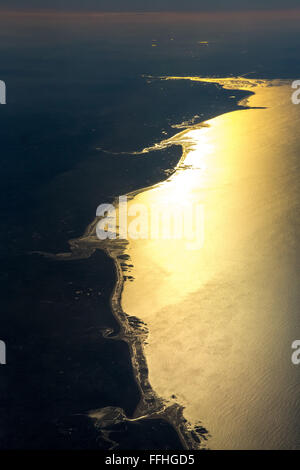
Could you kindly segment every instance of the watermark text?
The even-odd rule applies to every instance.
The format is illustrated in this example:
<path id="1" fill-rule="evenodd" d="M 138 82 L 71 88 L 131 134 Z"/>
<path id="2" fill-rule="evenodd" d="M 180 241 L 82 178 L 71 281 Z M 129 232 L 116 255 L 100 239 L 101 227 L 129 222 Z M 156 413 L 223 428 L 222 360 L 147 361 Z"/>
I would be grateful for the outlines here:
<path id="1" fill-rule="evenodd" d="M 6 345 L 4 341 L 0 340 L 0 365 L 5 365 L 6 363 Z"/>
<path id="2" fill-rule="evenodd" d="M 0 80 L 0 104 L 6 104 L 6 85 L 4 81 Z"/>
<path id="3" fill-rule="evenodd" d="M 296 90 L 292 93 L 292 95 L 291 100 L 292 98 L 292 103 L 297 105 L 300 104 L 300 80 L 295 80 L 292 84 L 292 88 Z"/>
<path id="4" fill-rule="evenodd" d="M 148 205 L 137 203 L 132 203 L 128 204 L 127 196 L 120 196 L 117 208 L 112 204 L 101 204 L 97 209 L 96 216 L 100 218 L 96 228 L 97 237 L 101 240 L 127 239 L 136 240 L 142 239 L 147 240 L 184 240 L 186 248 L 190 250 L 196 250 L 203 247 L 204 239 L 204 208 L 203 204 L 176 203 L 164 203 Z"/>
<path id="5" fill-rule="evenodd" d="M 296 340 L 294 341 L 293 342 L 291 347 L 295 351 L 292 353 L 291 360 L 294 365 L 299 365 L 300 363 L 300 340 Z"/>

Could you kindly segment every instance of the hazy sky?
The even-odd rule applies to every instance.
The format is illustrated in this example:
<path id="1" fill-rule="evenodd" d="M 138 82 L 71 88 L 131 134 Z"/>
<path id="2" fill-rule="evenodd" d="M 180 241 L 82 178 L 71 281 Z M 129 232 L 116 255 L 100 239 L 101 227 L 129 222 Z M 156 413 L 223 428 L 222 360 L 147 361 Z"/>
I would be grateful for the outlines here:
<path id="1" fill-rule="evenodd" d="M 277 9 L 300 8 L 299 0 L 41 0 L 12 0 L 0 0 L 0 8 L 8 10 L 17 9 L 27 10 L 32 8 L 40 10 L 45 9 L 78 10 L 111 11 L 181 11 L 195 10 L 197 11 L 218 10 L 238 10 L 261 9 Z"/>

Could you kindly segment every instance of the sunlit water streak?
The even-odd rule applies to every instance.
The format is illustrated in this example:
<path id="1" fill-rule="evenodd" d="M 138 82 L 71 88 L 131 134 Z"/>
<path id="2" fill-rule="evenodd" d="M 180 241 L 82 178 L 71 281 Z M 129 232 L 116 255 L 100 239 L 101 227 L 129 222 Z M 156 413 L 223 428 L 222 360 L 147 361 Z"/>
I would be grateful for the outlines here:
<path id="1" fill-rule="evenodd" d="M 299 193 L 299 108 L 291 103 L 291 89 L 289 84 L 247 80 L 217 79 L 224 87 L 254 90 L 255 94 L 248 100 L 251 106 L 268 108 L 235 111 L 208 121 L 209 127 L 196 126 L 182 132 L 162 145 L 181 144 L 185 152 L 176 172 L 165 182 L 133 195 L 129 204 L 143 204 L 149 207 L 159 204 L 202 204 L 205 212 L 204 227 L 205 240 L 202 249 L 189 250 L 185 240 L 130 240 L 123 252 L 130 256 L 132 282 L 125 282 L 122 295 L 122 309 L 145 322 L 149 330 L 145 352 L 152 389 L 168 403 L 176 402 L 184 407 L 184 416 L 195 426 L 200 420 L 210 432 L 209 447 L 221 449 L 258 448 L 300 448 L 298 424 L 300 407 L 299 398 L 300 371 L 290 363 L 291 344 L 299 332 Z"/>

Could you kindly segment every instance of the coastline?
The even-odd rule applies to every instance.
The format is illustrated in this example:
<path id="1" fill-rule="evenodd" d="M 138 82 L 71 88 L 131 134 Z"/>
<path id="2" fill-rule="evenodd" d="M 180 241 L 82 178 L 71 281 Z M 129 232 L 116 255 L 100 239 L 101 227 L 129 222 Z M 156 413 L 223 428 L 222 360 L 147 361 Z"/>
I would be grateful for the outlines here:
<path id="1" fill-rule="evenodd" d="M 155 423 L 155 431 L 151 431 L 147 417 L 143 417 L 142 404 L 148 400 L 142 400 L 138 393 L 139 372 L 133 371 L 130 355 L 141 352 L 143 339 L 146 333 L 138 322 L 129 325 L 140 337 L 140 346 L 133 346 L 133 353 L 129 352 L 119 333 L 120 323 L 109 307 L 112 290 L 116 287 L 118 268 L 108 261 L 112 258 L 90 239 L 93 222 L 83 231 L 99 203 L 112 201 L 121 192 L 134 194 L 166 180 L 182 158 L 179 147 L 170 146 L 141 155 L 128 152 L 127 156 L 115 157 L 95 151 L 95 155 L 68 172 L 60 175 L 38 193 L 40 211 L 19 240 L 8 243 L 9 252 L 3 264 L 9 266 L 8 285 L 13 285 L 13 297 L 19 299 L 17 306 L 7 297 L 7 323 L 3 323 L 3 335 L 16 346 L 10 352 L 11 362 L 23 364 L 23 373 L 16 367 L 11 378 L 5 378 L 4 383 L 17 383 L 17 394 L 6 396 L 3 411 L 3 421 L 7 420 L 3 440 L 5 448 L 63 448 L 87 446 L 91 449 L 117 445 L 107 441 L 107 420 L 101 419 L 104 429 L 94 417 L 92 430 L 87 410 L 103 409 L 116 416 L 110 423 L 132 427 L 134 435 L 129 442 L 139 442 L 141 432 L 135 431 L 141 425 L 146 436 L 140 444 L 141 448 L 174 449 L 187 447 L 190 435 L 180 409 L 173 407 L 167 416 L 162 406 L 158 414 L 152 413 L 151 423 Z M 249 93 L 236 91 L 236 101 L 230 98 L 230 91 L 226 93 L 213 85 L 197 90 L 173 84 L 173 90 L 187 91 L 201 98 L 204 91 L 204 102 L 193 102 L 190 111 L 191 118 L 200 110 L 205 120 L 230 111 L 242 109 L 237 103 Z M 23 399 L 26 390 L 34 389 L 38 394 L 52 386 L 59 379 L 60 386 L 48 393 L 44 393 L 36 404 Z M 177 112 L 168 129 L 173 138 L 179 131 L 171 125 L 181 123 L 189 114 L 182 115 Z M 29 288 L 21 290 L 19 278 L 26 275 L 31 280 Z M 159 434 L 163 422 L 173 424 L 164 429 L 159 443 L 155 443 L 154 434 Z M 158 111 L 161 119 L 155 127 L 167 129 L 164 112 Z M 138 140 L 149 146 L 149 134 L 142 133 Z M 30 380 L 26 388 L 19 380 L 26 372 Z M 147 370 L 141 366 L 141 374 L 147 388 Z M 130 135 L 126 140 L 125 148 L 133 147 Z M 160 142 L 161 137 L 153 130 L 154 141 Z M 17 425 L 20 413 L 24 417 L 22 425 Z M 71 426 L 73 430 L 70 436 L 63 433 Z M 44 352 L 38 357 L 33 353 L 37 349 Z M 10 291 L 4 283 L 3 288 L 7 296 Z M 182 427 L 181 445 L 177 438 Z M 39 331 L 38 335 L 32 339 L 32 331 Z M 77 438 L 77 428 L 80 429 L 81 440 Z M 218 105 L 211 100 L 218 95 Z M 26 326 L 24 322 L 24 313 L 28 313 Z M 150 392 L 149 406 L 154 402 Z M 18 324 L 22 324 L 22 332 L 17 328 Z M 66 246 L 72 249 L 64 253 Z M 14 310 L 20 313 L 12 317 Z M 14 428 L 18 431 L 14 437 Z"/>
<path id="2" fill-rule="evenodd" d="M 168 312 L 169 318 L 166 314 L 165 320 L 173 318 L 173 309 L 171 304 L 168 309 L 163 310 L 162 307 L 164 303 L 159 304 L 159 308 L 153 309 L 153 313 L 151 305 L 147 306 L 147 302 L 145 295 L 147 291 L 147 287 L 144 288 L 143 280 L 147 279 L 147 280 L 152 279 L 150 275 L 148 279 L 147 271 L 149 267 L 147 262 L 143 264 L 141 260 L 146 261 L 151 255 L 151 245 L 148 246 L 147 242 L 136 247 L 136 254 L 135 251 L 135 242 L 129 241 L 130 247 L 126 252 L 130 257 L 130 261 L 133 265 L 132 274 L 135 279 L 135 274 L 139 280 L 132 290 L 132 285 L 128 282 L 127 296 L 124 302 L 123 298 L 123 309 L 129 314 L 139 316 L 139 308 L 141 312 L 141 319 L 146 322 L 149 329 L 155 337 L 150 339 L 151 347 L 147 345 L 147 358 L 151 358 L 152 376 L 151 384 L 155 391 L 158 392 L 159 386 L 162 393 L 158 393 L 159 397 L 163 397 L 167 402 L 163 403 L 164 408 L 167 414 L 168 412 L 168 408 L 166 404 L 169 399 L 168 398 L 173 391 L 177 397 L 178 389 L 182 391 L 180 395 L 184 396 L 188 393 L 189 387 L 179 387 L 180 379 L 184 374 L 183 365 L 189 363 L 189 356 L 187 355 L 184 362 L 178 370 L 182 373 L 176 375 L 175 379 L 170 381 L 173 387 L 167 385 L 167 377 L 171 378 L 173 373 L 174 368 L 178 362 L 178 358 L 182 356 L 175 354 L 177 358 L 177 362 L 171 360 L 170 363 L 174 366 L 168 368 L 168 374 L 164 379 L 164 367 L 160 365 L 160 358 L 164 350 L 167 356 L 165 359 L 166 361 L 172 357 L 174 352 L 174 345 L 168 335 L 168 327 L 164 328 L 162 323 L 163 323 L 164 316 L 155 322 L 155 320 L 159 313 L 163 314 Z M 238 115 L 234 113 L 230 116 L 223 116 L 222 120 L 217 117 L 211 125 L 211 133 L 208 129 L 206 134 L 210 134 L 210 138 L 208 142 L 213 149 L 212 143 L 218 134 L 213 134 L 215 125 L 222 136 L 224 131 L 224 125 L 222 129 L 222 123 L 226 124 L 225 128 L 229 134 L 233 123 L 235 123 L 239 131 L 237 135 L 247 139 L 250 137 L 247 135 L 247 129 L 251 129 L 250 138 L 258 129 L 264 129 L 264 120 L 267 115 L 268 121 L 272 123 L 274 103 L 277 103 L 282 106 L 282 116 L 280 115 L 275 122 L 279 132 L 282 129 L 284 133 L 286 126 L 286 115 L 289 115 L 290 107 L 291 106 L 289 96 L 289 83 L 286 81 L 272 81 L 266 81 L 260 82 L 257 86 L 257 92 L 250 103 L 261 105 L 262 103 L 263 107 L 259 106 L 258 107 L 254 106 L 250 108 L 249 115 L 243 113 Z M 257 159 L 251 160 L 252 154 L 250 149 L 246 154 L 252 163 L 249 173 L 247 173 L 247 167 L 243 167 L 243 160 L 240 159 L 240 146 L 235 146 L 235 142 L 231 147 L 231 139 L 221 139 L 221 144 L 224 140 L 229 144 L 225 147 L 228 153 L 225 152 L 225 156 L 223 159 L 223 147 L 218 141 L 218 152 L 216 153 L 218 157 L 218 162 L 217 171 L 221 168 L 222 170 L 232 172 L 236 178 L 241 175 L 249 181 L 249 191 L 252 191 L 261 186 L 261 189 L 264 190 L 264 186 L 260 181 L 264 181 L 262 177 L 266 178 L 266 183 L 271 185 L 270 188 L 270 194 L 272 194 L 272 190 L 278 191 L 277 185 L 278 181 L 273 187 L 272 177 L 268 178 L 269 172 L 265 171 L 272 160 L 273 152 L 280 161 L 281 155 L 273 141 L 266 138 L 263 132 L 259 133 L 257 132 L 257 137 L 260 143 L 257 149 L 254 148 L 253 155 L 256 155 Z M 153 197 L 150 196 L 150 200 L 147 199 L 147 192 L 155 188 L 159 191 L 159 186 L 165 187 L 165 193 L 163 188 L 162 191 L 162 196 L 166 198 L 168 194 L 168 186 L 163 184 L 158 184 L 158 185 L 128 194 L 130 200 L 135 199 L 133 203 L 136 202 L 144 204 L 150 203 L 156 200 L 155 197 L 155 191 L 153 191 Z M 232 193 L 230 189 L 224 194 L 229 194 L 229 208 L 235 208 L 235 201 L 244 201 L 242 202 L 237 202 L 244 217 L 245 209 L 251 200 L 243 193 L 243 183 L 240 183 L 242 187 L 236 186 L 240 189 L 236 199 L 233 199 L 233 205 L 232 202 Z M 263 243 L 265 243 L 265 237 L 268 237 L 269 228 L 268 223 L 268 219 L 266 218 L 262 221 L 261 217 L 254 217 L 250 219 L 254 225 L 254 230 L 261 230 Z M 243 290 L 241 290 L 243 296 L 246 300 L 244 305 L 247 305 L 248 297 L 250 304 L 254 299 L 262 304 L 261 308 L 270 314 L 271 314 L 273 310 L 269 311 L 271 306 L 265 305 L 266 299 L 259 293 L 257 288 L 254 288 L 255 295 L 246 296 Z M 186 409 L 190 408 L 194 411 L 188 410 L 192 419 L 190 422 L 196 423 L 195 419 L 199 420 L 199 417 L 202 421 L 201 413 L 196 413 L 195 409 L 201 410 L 201 401 L 191 400 L 191 406 L 189 407 L 186 401 Z M 197 143 L 197 135 L 199 139 L 198 158 L 203 150 L 200 142 L 205 145 L 205 138 L 201 140 L 201 129 L 199 129 L 199 124 L 188 128 L 186 133 L 195 133 L 195 140 Z M 180 333 L 178 327 L 176 331 L 176 319 L 175 322 L 167 321 L 167 325 L 172 326 L 176 332 L 180 344 L 184 344 L 184 341 L 188 334 L 189 326 L 189 322 L 187 322 L 186 326 L 183 330 L 182 334 Z M 224 312 L 223 312 L 222 308 L 218 308 L 216 312 L 220 318 L 221 332 L 213 322 L 210 329 L 211 333 L 210 337 L 214 340 L 214 334 L 213 332 L 216 326 L 217 335 L 223 338 L 222 333 L 224 336 L 222 325 L 224 320 L 221 313 L 226 313 L 226 308 Z M 185 427 L 185 446 L 190 449 L 195 449 L 200 447 L 194 441 L 190 442 L 188 433 L 191 427 L 188 421 Z M 182 141 L 184 142 L 184 136 L 180 132 L 177 137 L 171 138 L 167 141 L 162 141 L 161 145 L 157 148 L 163 147 L 168 144 L 177 143 L 180 141 L 180 137 L 183 137 Z M 200 292 L 203 288 L 203 296 L 206 301 L 216 298 L 218 302 L 218 296 L 212 293 L 212 298 L 206 293 L 205 284 L 202 287 L 201 282 L 199 284 L 195 283 Z M 239 255 L 242 261 L 240 266 L 241 272 L 241 279 L 243 279 L 244 265 L 245 263 L 244 256 L 247 261 L 247 250 L 242 250 Z M 218 434 L 216 431 L 218 424 L 218 413 L 212 410 L 214 425 L 214 430 L 213 434 L 215 439 L 216 434 L 222 435 L 223 429 Z M 247 328 L 244 332 L 245 327 L 243 317 L 239 319 L 235 319 L 235 323 L 237 324 L 236 328 L 240 327 L 241 334 L 247 334 Z M 260 266 L 261 254 L 258 254 L 258 262 L 254 265 L 253 269 L 265 269 L 268 274 L 269 263 L 265 263 L 262 267 Z M 257 208 L 260 207 L 260 202 L 264 193 L 258 196 L 258 202 L 255 198 L 254 206 L 251 211 L 251 216 L 256 214 Z M 233 371 L 244 369 L 240 365 L 241 357 L 238 353 L 233 359 L 236 361 L 232 363 L 238 365 L 234 368 L 233 366 Z M 201 367 L 201 354 L 196 362 L 191 361 L 191 366 L 190 368 L 191 372 L 190 377 L 194 369 L 192 367 Z M 231 338 L 231 341 L 225 341 L 225 337 L 223 347 L 230 350 L 231 343 L 233 342 L 235 348 L 239 348 L 239 340 L 236 345 Z M 249 317 L 246 315 L 245 319 L 250 322 L 254 322 L 254 327 L 252 324 L 252 328 L 255 332 L 255 317 L 251 314 L 252 310 L 250 307 L 249 313 Z M 265 376 L 265 368 L 268 365 L 262 360 L 258 361 L 261 365 L 262 383 Z M 208 364 L 210 374 L 212 374 L 214 370 L 213 361 L 215 357 L 213 353 L 209 356 L 212 362 Z M 265 149 L 265 145 L 268 148 L 269 152 L 266 152 L 266 162 L 264 167 L 264 159 L 259 160 L 261 156 L 265 155 L 264 153 L 260 154 L 261 149 Z M 224 185 L 224 180 L 220 175 L 216 181 L 214 181 L 213 188 L 217 183 L 222 188 Z M 241 445 L 245 445 L 237 439 L 232 439 L 227 449 L 232 447 L 234 441 L 236 446 Z M 249 234 L 253 233 L 247 231 L 247 224 L 246 224 L 243 232 L 244 238 L 248 243 Z M 161 347 L 158 342 L 162 340 L 163 337 L 169 345 L 169 349 Z M 213 204 L 214 199 L 210 201 L 211 205 L 210 210 L 211 215 L 218 212 Z M 222 354 L 219 354 L 218 360 L 220 372 L 223 370 Z M 234 416 L 232 419 L 231 428 L 232 434 L 235 435 L 238 431 L 234 425 Z M 150 283 L 151 289 L 156 292 L 155 286 L 160 291 L 159 286 L 156 279 L 156 282 Z M 193 344 L 194 348 L 194 357 L 196 357 L 197 345 L 199 346 L 199 342 L 197 342 L 197 335 Z M 225 252 L 223 263 L 231 265 L 232 261 L 232 257 L 229 256 L 229 260 L 226 261 L 227 257 Z M 207 390 L 211 390 L 212 387 L 218 388 L 215 382 L 211 383 L 207 382 Z M 226 405 L 225 412 L 229 412 L 228 411 L 232 405 L 231 400 L 227 400 Z M 204 409 L 209 416 L 207 412 L 213 405 L 208 399 L 209 407 L 204 404 Z M 168 297 L 168 281 L 166 281 L 165 286 L 164 295 Z M 271 213 L 275 219 L 279 216 L 277 214 L 276 201 L 275 204 L 275 211 Z M 221 217 L 223 228 L 227 227 L 227 232 L 230 231 L 230 227 L 226 226 L 226 220 L 224 221 Z M 222 255 L 222 239 L 217 246 L 218 250 L 220 250 L 220 254 Z M 253 434 L 247 437 L 247 441 L 253 442 L 255 438 Z M 232 321 L 232 316 L 235 312 L 234 307 L 232 313 L 227 311 L 229 319 Z M 266 394 L 270 393 L 268 387 L 272 386 L 272 382 L 267 382 Z M 223 448 L 224 442 L 217 442 L 216 448 Z M 177 308 L 177 314 L 179 315 L 181 310 L 179 310 L 184 308 L 184 304 L 178 304 L 182 307 Z M 194 290 L 188 288 L 184 290 L 185 294 L 191 293 Z M 184 150 L 187 147 L 193 153 L 188 143 L 186 144 L 183 143 Z M 162 272 L 167 269 L 168 263 L 162 265 Z M 233 332 L 229 329 L 230 331 L 225 330 L 230 339 Z M 210 256 L 209 248 L 205 253 L 206 258 L 206 262 L 208 261 L 207 256 Z M 236 373 L 234 379 L 239 381 L 240 373 Z M 274 440 L 278 439 L 278 436 L 275 431 L 272 437 Z M 137 265 L 146 266 L 145 269 L 138 270 Z M 213 319 L 213 310 L 206 314 Z M 146 255 L 142 257 L 141 252 L 143 249 L 147 251 Z M 255 382 L 257 374 L 253 373 L 252 382 Z M 261 180 L 256 181 L 256 173 L 261 176 Z M 272 343 L 268 350 L 268 354 L 272 354 Z M 173 420 L 173 424 L 178 430 L 178 422 Z M 227 162 L 226 158 L 228 158 L 230 162 L 229 169 L 227 168 L 226 163 Z M 234 257 L 237 256 L 235 250 L 233 241 L 233 246 L 232 246 Z M 210 346 L 209 351 L 214 351 L 213 344 L 209 343 Z M 254 355 L 258 354 L 255 347 L 251 351 Z M 154 261 L 153 266 L 155 266 L 155 262 L 159 262 L 159 253 L 158 256 Z M 179 270 L 182 279 L 184 275 L 184 270 Z M 280 318 L 279 312 L 276 309 L 276 319 Z M 209 155 L 209 151 L 206 156 L 206 162 L 208 165 Z M 193 325 L 197 320 L 197 316 L 194 315 L 193 319 Z M 233 287 L 238 280 L 234 278 L 232 283 Z M 142 296 L 144 303 L 139 301 L 139 296 Z M 233 187 L 238 184 L 233 178 Z M 253 346 L 255 346 L 255 342 L 256 334 L 253 338 Z M 228 397 L 235 396 L 232 392 L 228 394 Z M 239 175 L 238 170 L 241 165 L 242 171 Z M 224 285 L 224 280 L 220 279 L 221 286 Z M 197 161 L 197 156 L 196 152 L 194 156 L 196 164 Z M 181 402 L 183 404 L 182 411 L 185 408 L 183 399 Z M 204 424 L 207 424 L 207 419 L 203 418 Z M 173 191 L 176 190 L 176 185 L 173 184 Z M 254 407 L 253 412 L 255 417 L 256 406 Z M 160 333 L 160 328 L 163 328 L 164 333 Z M 274 199 L 274 195 L 270 197 L 273 203 Z M 207 350 L 204 349 L 204 353 L 209 355 Z M 237 238 L 240 230 L 236 230 Z M 185 159 L 184 152 L 181 160 Z M 222 410 L 222 405 L 219 403 L 220 410 Z M 273 255 L 271 258 L 272 262 L 275 258 Z M 219 394 L 218 399 L 221 400 L 221 394 Z M 275 145 L 275 150 L 273 150 L 272 144 Z M 208 273 L 208 279 L 205 278 L 207 282 L 210 278 Z M 265 253 L 264 248 L 263 248 L 261 253 Z M 200 378 L 197 383 L 202 383 Z M 211 426 L 208 426 L 209 431 L 211 431 Z M 270 132 L 270 130 L 266 125 L 266 129 Z M 177 285 L 175 281 L 175 286 L 179 287 L 180 284 Z M 247 394 L 251 393 L 251 387 Z M 270 152 L 268 145 L 273 151 Z M 184 182 L 188 182 L 190 180 L 183 180 Z M 231 377 L 229 373 L 229 384 Z M 156 383 L 153 385 L 154 379 L 155 378 Z M 229 241 L 230 237 L 228 239 L 229 246 L 231 246 Z M 253 148 L 249 144 L 249 149 Z M 238 173 L 234 174 L 234 169 Z M 169 266 L 174 266 L 171 262 Z M 124 285 L 124 275 L 123 277 L 123 287 Z M 243 285 L 248 285 L 246 281 Z M 226 299 L 226 294 L 222 296 Z M 202 311 L 204 318 L 206 318 L 204 313 Z M 202 331 L 201 326 L 198 331 Z M 244 394 L 244 398 L 249 395 Z M 245 400 L 247 401 L 251 398 L 249 397 Z M 283 426 L 287 423 L 282 422 Z M 262 441 L 259 445 L 263 446 Z M 293 152 L 290 157 L 293 158 Z M 267 202 L 267 196 L 264 196 Z M 219 301 L 222 303 L 222 297 Z M 297 111 L 293 108 L 294 113 Z M 274 86 L 274 90 L 270 89 Z M 114 262 L 118 262 L 117 258 Z M 209 266 L 214 270 L 213 266 Z M 268 278 L 273 279 L 269 275 Z M 236 302 L 240 302 L 239 298 Z M 155 329 L 155 333 L 153 333 L 153 329 Z M 258 408 L 260 402 L 258 400 Z M 229 159 L 232 155 L 232 160 Z M 170 180 L 173 178 L 170 175 Z M 293 141 L 291 137 L 289 140 Z M 195 168 L 197 170 L 197 163 Z M 171 191 L 171 198 L 172 196 L 172 189 Z M 268 201 L 266 206 L 268 208 Z M 112 247 L 111 252 L 114 251 Z M 205 378 L 208 380 L 209 376 Z M 157 351 L 154 349 L 159 348 Z M 151 150 L 154 147 L 150 147 Z M 225 183 L 227 182 L 225 177 Z M 140 195 L 140 197 L 134 197 Z M 222 207 L 221 203 L 219 207 Z M 209 264 L 213 264 L 213 261 Z M 226 291 L 226 285 L 225 287 L 225 293 Z M 195 414 L 193 417 L 193 411 Z M 178 165 L 180 168 L 180 163 Z M 204 331 L 205 334 L 208 333 Z M 229 351 L 228 353 L 230 358 Z M 242 285 L 241 289 L 243 289 Z M 236 314 L 238 318 L 237 312 Z M 275 395 L 275 399 L 277 399 Z M 177 182 L 178 184 L 178 177 Z M 197 303 L 197 296 L 196 301 Z"/>
<path id="3" fill-rule="evenodd" d="M 111 332 L 107 332 L 107 338 L 124 340 L 128 345 L 130 351 L 131 359 L 135 380 L 140 391 L 141 397 L 132 417 L 127 417 L 128 421 L 160 418 L 168 422 L 176 431 L 184 449 L 202 449 L 209 432 L 203 427 L 198 425 L 197 430 L 191 426 L 184 417 L 184 408 L 178 404 L 166 405 L 153 389 L 149 381 L 147 363 L 143 348 L 147 338 L 147 327 L 139 319 L 131 317 L 122 310 L 121 301 L 126 275 L 122 265 L 124 260 L 122 258 L 127 241 L 99 241 L 94 233 L 98 219 L 96 218 L 87 228 L 83 236 L 69 241 L 71 252 L 57 255 L 65 259 L 76 259 L 87 258 L 97 249 L 103 250 L 114 262 L 116 273 L 116 280 L 114 289 L 110 299 L 112 313 L 120 325 L 120 330 L 117 335 L 111 335 Z M 191 125 L 186 125 L 183 131 L 174 133 L 170 138 L 163 141 L 141 151 L 133 152 L 134 155 L 143 155 L 155 151 L 178 145 L 179 137 L 189 129 L 203 127 L 206 121 L 202 121 Z M 229 85 L 231 90 L 240 91 L 247 91 L 249 97 L 254 93 L 246 86 L 237 87 L 238 80 L 231 79 L 230 85 L 219 79 L 215 79 L 215 82 L 225 88 Z M 163 183 L 164 179 L 158 183 L 134 190 L 126 194 L 130 199 L 137 195 Z M 90 417 L 96 420 L 97 428 L 101 428 L 102 411 L 90 411 Z M 247 97 L 243 97 L 237 104 L 237 110 L 248 109 Z M 173 169 L 171 174 L 167 175 L 166 180 L 172 176 L 185 158 L 183 146 L 181 156 L 177 164 Z M 111 420 L 117 410 L 110 409 Z M 119 200 L 116 198 L 114 204 L 116 208 Z M 228 110 L 221 114 L 225 114 L 233 110 Z M 246 81 L 248 86 L 253 81 Z M 209 83 L 205 77 L 202 81 Z M 177 78 L 181 80 L 182 76 Z"/>

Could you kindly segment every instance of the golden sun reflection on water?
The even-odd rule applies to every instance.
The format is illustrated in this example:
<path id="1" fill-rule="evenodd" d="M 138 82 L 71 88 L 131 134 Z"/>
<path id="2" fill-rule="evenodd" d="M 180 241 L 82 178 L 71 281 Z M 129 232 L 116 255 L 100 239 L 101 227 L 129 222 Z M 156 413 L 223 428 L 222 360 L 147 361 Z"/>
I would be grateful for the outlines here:
<path id="1" fill-rule="evenodd" d="M 299 159 L 300 139 L 297 133 L 300 123 L 298 107 L 291 104 L 291 85 L 268 86 L 266 81 L 253 84 L 255 94 L 249 100 L 250 106 L 267 106 L 267 109 L 253 109 L 231 112 L 208 121 L 209 127 L 195 126 L 180 133 L 172 139 L 183 146 L 184 153 L 176 172 L 165 182 L 135 194 L 128 204 L 143 204 L 150 208 L 167 203 L 180 209 L 181 204 L 201 204 L 204 208 L 204 242 L 201 248 L 189 249 L 185 240 L 130 240 L 125 252 L 131 257 L 133 282 L 125 282 L 122 298 L 122 307 L 127 314 L 138 317 L 147 325 L 149 332 L 145 353 L 149 369 L 150 382 L 156 393 L 170 403 L 175 402 L 185 407 L 184 415 L 193 426 L 201 421 L 211 434 L 207 447 L 221 449 L 300 448 L 297 426 L 299 419 L 299 373 L 290 361 L 291 343 L 297 335 L 299 300 Z M 247 89 L 236 80 L 231 87 Z"/>

